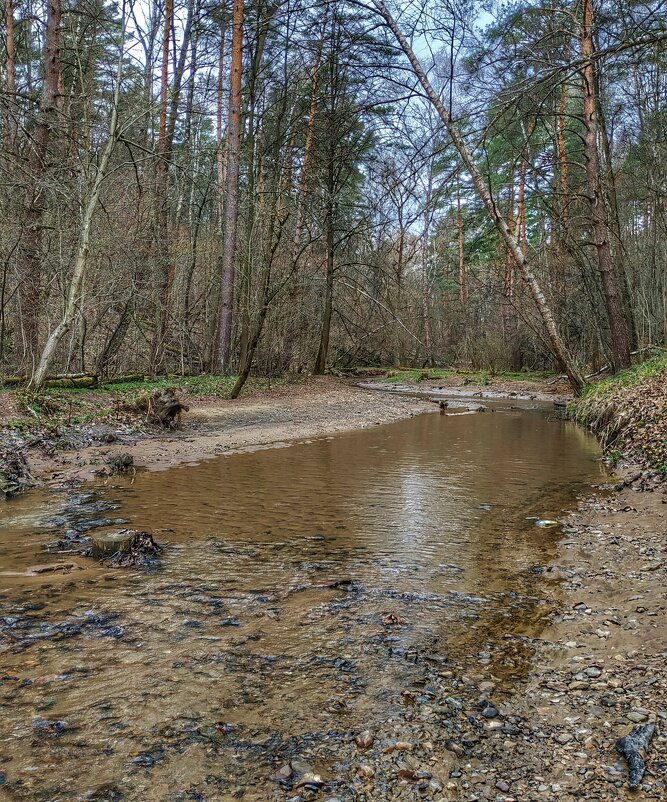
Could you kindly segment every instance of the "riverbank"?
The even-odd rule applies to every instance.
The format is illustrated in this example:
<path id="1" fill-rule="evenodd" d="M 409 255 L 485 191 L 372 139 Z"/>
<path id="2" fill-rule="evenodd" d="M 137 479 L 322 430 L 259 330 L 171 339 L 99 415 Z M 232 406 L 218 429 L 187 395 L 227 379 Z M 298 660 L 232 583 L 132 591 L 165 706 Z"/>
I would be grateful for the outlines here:
<path id="1" fill-rule="evenodd" d="M 139 415 L 123 408 L 126 401 L 113 394 L 85 393 L 87 412 L 84 420 L 69 424 L 62 417 L 48 427 L 36 425 L 15 410 L 12 417 L 8 414 L 2 436 L 8 450 L 12 444 L 26 453 L 31 474 L 40 482 L 61 483 L 89 480 L 110 471 L 109 464 L 125 453 L 132 456 L 134 469 L 162 470 L 182 464 L 193 464 L 220 455 L 254 448 L 275 447 L 288 443 L 386 423 L 436 410 L 434 405 L 418 399 L 375 393 L 329 377 L 304 380 L 296 384 L 280 384 L 270 389 L 264 387 L 241 399 L 230 401 L 215 395 L 178 391 L 189 410 L 183 416 L 182 430 L 165 431 L 146 425 Z M 67 394 L 58 394 L 60 405 L 66 409 Z"/>
<path id="2" fill-rule="evenodd" d="M 522 401 L 541 401 L 554 402 L 564 405 L 571 396 L 571 391 L 566 381 L 561 377 L 542 372 L 506 373 L 493 374 L 485 371 L 458 371 L 446 369 L 430 369 L 422 370 L 398 369 L 389 371 L 366 373 L 360 371 L 357 381 L 359 386 L 370 389 L 437 397 L 441 395 L 454 398 L 516 399 Z"/>

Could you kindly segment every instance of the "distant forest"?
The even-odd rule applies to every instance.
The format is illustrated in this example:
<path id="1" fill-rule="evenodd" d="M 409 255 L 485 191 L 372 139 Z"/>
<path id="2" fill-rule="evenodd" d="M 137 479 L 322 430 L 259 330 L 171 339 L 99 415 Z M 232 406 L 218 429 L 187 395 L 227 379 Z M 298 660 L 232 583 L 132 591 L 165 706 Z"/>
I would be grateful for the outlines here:
<path id="1" fill-rule="evenodd" d="M 493 4 L 451 0 L 383 3 L 379 0 L 236 0 L 226 5 L 203 0 L 5 0 L 0 48 L 0 372 L 42 382 L 47 374 L 220 373 L 239 375 L 338 371 L 357 365 L 454 365 L 495 370 L 550 369 L 565 371 L 578 392 L 587 372 L 628 367 L 634 353 L 665 344 L 667 328 L 667 24 L 662 3 L 619 0 Z"/>

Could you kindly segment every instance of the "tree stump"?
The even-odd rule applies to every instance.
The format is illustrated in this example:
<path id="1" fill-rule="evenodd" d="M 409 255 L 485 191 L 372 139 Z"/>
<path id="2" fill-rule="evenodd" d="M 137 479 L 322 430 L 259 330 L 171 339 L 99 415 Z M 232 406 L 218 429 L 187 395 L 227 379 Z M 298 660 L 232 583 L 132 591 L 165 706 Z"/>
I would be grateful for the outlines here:
<path id="1" fill-rule="evenodd" d="M 181 429 L 181 415 L 183 411 L 188 411 L 189 407 L 182 403 L 174 388 L 157 389 L 152 393 L 143 393 L 137 401 L 137 409 L 145 412 L 149 421 L 164 428 Z"/>
<path id="2" fill-rule="evenodd" d="M 100 533 L 91 537 L 91 556 L 113 567 L 133 567 L 137 566 L 150 567 L 158 564 L 158 556 L 162 549 L 153 539 L 152 535 L 148 532 L 129 529 L 124 529 Z"/>
<path id="3" fill-rule="evenodd" d="M 7 449 L 0 449 L 0 499 L 6 500 L 19 493 L 35 485 L 35 480 L 30 474 L 27 461 L 22 452 L 17 449 L 5 448 Z"/>

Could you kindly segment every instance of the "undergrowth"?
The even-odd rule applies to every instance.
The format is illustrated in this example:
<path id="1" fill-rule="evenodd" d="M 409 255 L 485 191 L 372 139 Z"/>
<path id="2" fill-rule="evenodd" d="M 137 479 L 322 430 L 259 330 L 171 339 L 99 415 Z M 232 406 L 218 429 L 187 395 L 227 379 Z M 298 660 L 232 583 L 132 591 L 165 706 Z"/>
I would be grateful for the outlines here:
<path id="1" fill-rule="evenodd" d="M 24 432 L 34 427 L 51 429 L 60 425 L 71 425 L 117 421 L 122 420 L 131 425 L 139 422 L 139 416 L 133 414 L 133 407 L 141 394 L 170 387 L 190 396 L 228 398 L 236 380 L 236 376 L 203 375 L 191 377 L 166 376 L 146 381 L 132 381 L 103 385 L 97 388 L 70 388 L 64 389 L 46 388 L 39 393 L 23 388 L 7 391 L 13 393 L 15 414 L 7 414 L 0 424 L 0 428 Z M 292 377 L 285 379 L 250 377 L 241 394 L 245 396 L 258 392 L 282 388 L 299 380 Z"/>
<path id="2" fill-rule="evenodd" d="M 598 435 L 605 450 L 615 462 L 623 454 L 667 474 L 667 354 L 662 354 L 588 387 L 583 396 L 573 403 L 571 409 L 572 417 L 578 422 L 588 426 Z"/>

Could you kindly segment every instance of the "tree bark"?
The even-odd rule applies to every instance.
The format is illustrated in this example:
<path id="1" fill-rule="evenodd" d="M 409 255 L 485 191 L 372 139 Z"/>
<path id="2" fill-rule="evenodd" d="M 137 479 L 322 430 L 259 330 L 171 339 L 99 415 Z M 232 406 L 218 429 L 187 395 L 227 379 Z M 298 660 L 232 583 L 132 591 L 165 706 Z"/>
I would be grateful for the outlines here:
<path id="1" fill-rule="evenodd" d="M 171 298 L 175 274 L 175 265 L 169 247 L 169 173 L 182 81 L 185 69 L 194 12 L 194 0 L 189 0 L 188 11 L 170 97 L 169 92 L 169 67 L 171 39 L 174 26 L 174 0 L 166 0 L 162 52 L 160 102 L 156 175 L 156 212 L 155 231 L 159 278 L 159 306 L 151 360 L 153 370 L 161 367 L 171 305 Z"/>
<path id="2" fill-rule="evenodd" d="M 227 160 L 226 144 L 223 137 L 224 83 L 224 67 L 226 51 L 226 39 L 227 27 L 224 18 L 220 23 L 220 36 L 218 56 L 218 65 L 216 111 L 216 193 L 218 224 L 221 232 L 223 227 L 225 204 L 226 170 Z M 208 323 L 208 337 L 206 361 L 207 370 L 213 370 L 217 352 L 218 320 L 221 297 L 222 267 L 222 254 L 220 253 L 218 268 L 213 271 L 211 286 L 212 313 Z M 187 309 L 187 317 L 189 317 L 189 300 L 186 295 Z"/>
<path id="3" fill-rule="evenodd" d="M 17 128 L 16 79 L 16 53 L 14 19 L 14 0 L 5 0 L 6 32 L 6 61 L 5 65 L 6 75 L 6 95 L 4 132 L 5 136 L 5 146 L 8 154 L 12 154 L 15 148 Z"/>
<path id="4" fill-rule="evenodd" d="M 615 371 L 623 370 L 631 364 L 630 347 L 625 312 L 613 262 L 605 197 L 600 178 L 598 151 L 598 136 L 599 132 L 595 80 L 595 69 L 593 61 L 593 0 L 583 0 L 583 17 L 580 33 L 580 46 L 584 64 L 581 70 L 585 132 L 584 143 L 585 164 L 588 195 L 601 286 L 610 330 L 613 367 Z"/>
<path id="5" fill-rule="evenodd" d="M 231 371 L 231 349 L 235 276 L 236 245 L 238 224 L 240 157 L 241 159 L 241 93 L 243 46 L 244 0 L 234 0 L 232 24 L 231 70 L 227 133 L 227 164 L 225 206 L 222 231 L 223 247 L 221 270 L 221 294 L 219 314 L 217 360 L 217 368 L 223 375 Z"/>
<path id="6" fill-rule="evenodd" d="M 326 270 L 324 303 L 319 347 L 314 369 L 315 375 L 323 375 L 326 369 L 329 347 L 331 325 L 333 306 L 333 298 L 335 267 L 335 180 L 334 147 L 332 139 L 328 157 L 327 174 L 327 195 L 325 227 L 326 231 Z"/>
<path id="7" fill-rule="evenodd" d="M 409 61 L 416 76 L 430 101 L 434 106 L 447 130 L 452 141 L 473 182 L 474 186 L 488 213 L 509 250 L 530 290 L 546 329 L 554 357 L 567 375 L 574 392 L 580 395 L 585 385 L 583 378 L 559 333 L 551 310 L 540 285 L 518 242 L 509 230 L 503 217 L 498 211 L 488 188 L 466 145 L 443 103 L 432 86 L 411 47 L 382 0 L 372 0 L 375 6 L 394 36 Z"/>

